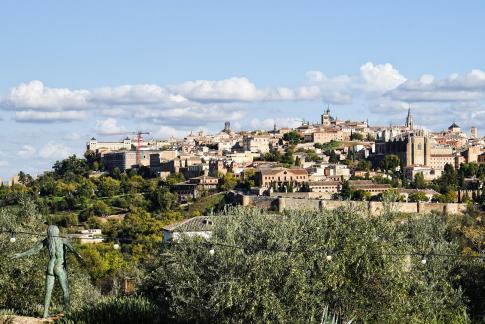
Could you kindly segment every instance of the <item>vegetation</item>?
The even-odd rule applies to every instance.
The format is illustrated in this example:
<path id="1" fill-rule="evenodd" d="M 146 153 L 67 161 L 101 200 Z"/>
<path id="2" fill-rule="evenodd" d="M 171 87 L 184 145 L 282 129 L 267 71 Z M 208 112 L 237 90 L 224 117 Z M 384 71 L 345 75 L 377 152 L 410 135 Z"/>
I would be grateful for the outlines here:
<path id="1" fill-rule="evenodd" d="M 83 160 L 74 156 L 54 164 L 53 170 L 36 179 L 25 173 L 19 174 L 20 184 L 0 188 L 0 311 L 37 316 L 42 307 L 46 255 L 12 261 L 8 256 L 30 248 L 40 237 L 21 235 L 23 231 L 44 234 L 47 224 L 57 223 L 65 234 L 87 228 L 101 228 L 111 239 L 99 244 L 77 246 L 84 262 L 68 257 L 72 302 L 72 309 L 62 321 L 66 323 L 166 322 L 322 322 L 333 315 L 341 322 L 352 320 L 356 322 L 479 322 L 485 320 L 485 264 L 479 260 L 465 257 L 483 255 L 485 248 L 485 227 L 484 221 L 485 190 L 480 190 L 471 179 L 485 179 L 485 168 L 472 163 L 462 164 L 459 170 L 447 165 L 441 178 L 426 182 L 422 174 L 417 174 L 411 183 L 405 182 L 398 156 L 385 158 L 379 167 L 387 173 L 374 177 L 373 182 L 391 184 L 394 188 L 372 198 L 368 191 L 352 189 L 347 181 L 343 181 L 340 199 L 379 200 L 386 203 L 404 200 L 395 188 L 433 189 L 439 192 L 432 201 L 456 202 L 458 190 L 471 190 L 461 198 L 470 202 L 468 212 L 463 215 L 421 217 L 393 214 L 388 210 L 378 217 L 369 217 L 367 210 L 344 208 L 333 211 L 294 211 L 281 214 L 267 213 L 251 208 L 228 209 L 223 194 L 206 191 L 186 204 L 181 204 L 177 195 L 170 190 L 171 185 L 185 180 L 182 174 L 174 174 L 163 180 L 151 177 L 145 169 L 122 172 L 101 173 L 98 159 L 88 151 Z M 210 242 L 198 237 L 183 237 L 181 243 L 168 246 L 161 245 L 163 226 L 189 217 L 214 214 L 227 209 L 224 215 L 213 216 L 215 228 Z M 248 170 L 240 180 L 230 172 L 220 178 L 220 190 L 254 187 L 255 170 Z M 295 164 L 295 147 L 292 143 L 284 155 L 273 149 L 268 157 L 288 166 Z M 319 147 L 334 161 L 340 157 L 334 152 L 340 143 L 330 142 Z M 127 278 L 133 283 L 135 294 L 126 297 L 121 285 Z M 369 172 L 373 168 L 368 161 L 362 160 L 351 165 L 357 169 Z M 423 190 L 408 195 L 411 202 L 428 200 Z M 55 289 L 53 312 L 61 311 L 61 293 Z M 314 150 L 303 150 L 307 157 L 318 156 Z M 15 243 L 9 242 L 12 231 L 18 233 Z M 464 257 L 437 257 L 437 255 L 457 254 Z M 115 242 L 120 244 L 119 250 L 112 247 Z"/>
<path id="2" fill-rule="evenodd" d="M 356 319 L 363 322 L 453 322 L 464 319 L 466 307 L 462 293 L 455 285 L 458 279 L 455 272 L 460 266 L 459 259 L 446 259 L 430 256 L 428 263 L 422 264 L 420 255 L 404 256 L 411 251 L 421 251 L 425 254 L 438 253 L 456 253 L 460 250 L 456 241 L 446 241 L 446 222 L 440 217 L 419 218 L 409 217 L 403 225 L 391 214 L 376 218 L 361 217 L 367 212 L 348 208 L 342 210 L 317 212 L 294 211 L 281 215 L 265 214 L 255 209 L 231 209 L 228 216 L 218 217 L 210 245 L 199 238 L 185 237 L 180 243 L 167 248 L 162 255 L 170 255 L 168 260 L 159 259 L 147 281 L 146 291 L 161 303 L 167 302 L 176 318 L 198 322 L 318 322 L 326 304 L 345 320 Z"/>

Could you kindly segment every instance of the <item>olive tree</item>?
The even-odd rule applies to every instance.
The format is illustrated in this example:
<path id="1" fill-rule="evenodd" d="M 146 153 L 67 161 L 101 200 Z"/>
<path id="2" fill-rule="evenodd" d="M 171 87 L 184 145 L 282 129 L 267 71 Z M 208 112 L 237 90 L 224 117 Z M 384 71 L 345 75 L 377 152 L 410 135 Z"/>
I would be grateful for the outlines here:
<path id="1" fill-rule="evenodd" d="M 183 237 L 162 252 L 147 281 L 147 290 L 167 306 L 177 320 L 208 322 L 317 322 L 327 306 L 343 320 L 354 320 L 368 322 L 406 322 L 453 321 L 460 318 L 465 310 L 460 290 L 453 287 L 454 279 L 451 274 L 455 266 L 454 261 L 432 256 L 438 253 L 456 253 L 457 244 L 446 241 L 444 222 L 434 217 L 423 219 L 411 217 L 405 222 L 396 222 L 392 213 L 373 217 L 365 210 L 359 210 L 350 206 L 346 209 L 317 211 L 299 210 L 289 211 L 281 215 L 263 213 L 259 209 L 241 208 L 230 210 L 226 215 L 214 216 L 214 228 L 210 242 L 198 237 Z"/>

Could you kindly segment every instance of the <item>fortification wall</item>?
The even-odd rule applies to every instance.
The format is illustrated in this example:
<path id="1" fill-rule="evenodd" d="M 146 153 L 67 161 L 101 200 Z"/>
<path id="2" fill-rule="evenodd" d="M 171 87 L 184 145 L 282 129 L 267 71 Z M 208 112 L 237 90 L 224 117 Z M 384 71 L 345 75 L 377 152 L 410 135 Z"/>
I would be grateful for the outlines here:
<path id="1" fill-rule="evenodd" d="M 349 208 L 368 211 L 370 215 L 379 215 L 387 209 L 394 212 L 428 214 L 433 212 L 453 214 L 461 214 L 467 211 L 467 204 L 455 203 L 401 202 L 390 203 L 386 206 L 383 202 L 365 201 L 343 201 L 323 199 L 313 199 L 307 196 L 310 193 L 301 193 L 305 195 L 293 195 L 296 193 L 290 193 L 277 196 L 249 196 L 234 192 L 227 193 L 227 199 L 230 203 L 237 204 L 244 206 L 254 206 L 265 209 L 282 211 L 286 209 L 296 209 L 319 210 L 326 209 L 331 210 L 343 208 Z"/>
<path id="2" fill-rule="evenodd" d="M 327 209 L 331 210 L 349 207 L 351 208 L 368 211 L 372 215 L 379 215 L 387 209 L 394 212 L 407 213 L 413 213 L 428 214 L 432 212 L 436 212 L 440 213 L 445 212 L 449 214 L 463 214 L 466 210 L 466 204 L 452 203 L 429 203 L 399 202 L 386 204 L 382 202 L 375 202 L 371 201 L 367 202 L 361 201 L 345 201 L 329 200 L 309 199 L 281 198 L 278 198 L 278 210 L 281 211 L 285 209 L 305 209 L 316 210 Z"/>

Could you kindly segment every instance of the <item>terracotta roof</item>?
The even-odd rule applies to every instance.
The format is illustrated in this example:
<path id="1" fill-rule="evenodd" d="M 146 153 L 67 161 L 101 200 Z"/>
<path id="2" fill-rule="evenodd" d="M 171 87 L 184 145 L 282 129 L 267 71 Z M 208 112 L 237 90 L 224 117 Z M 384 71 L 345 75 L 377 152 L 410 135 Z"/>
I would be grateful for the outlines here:
<path id="1" fill-rule="evenodd" d="M 396 190 L 401 193 L 405 193 L 410 194 L 418 192 L 422 192 L 426 194 L 430 194 L 434 195 L 439 193 L 434 190 L 430 189 L 409 189 L 401 188 Z"/>
<path id="2" fill-rule="evenodd" d="M 188 219 L 172 224 L 163 227 L 163 230 L 174 232 L 184 232 L 205 231 L 210 231 L 213 227 L 213 221 L 211 217 L 205 216 L 199 216 Z"/>
<path id="3" fill-rule="evenodd" d="M 309 186 L 325 186 L 323 185 L 329 186 L 336 185 L 336 186 L 340 185 L 340 182 L 338 181 L 311 181 L 313 182 L 309 182 Z"/>
<path id="4" fill-rule="evenodd" d="M 308 175 L 308 173 L 306 169 L 300 168 L 292 168 L 288 169 L 284 168 L 265 168 L 257 170 L 263 175 L 273 175 L 286 171 L 289 173 L 294 174 L 304 175 Z"/>

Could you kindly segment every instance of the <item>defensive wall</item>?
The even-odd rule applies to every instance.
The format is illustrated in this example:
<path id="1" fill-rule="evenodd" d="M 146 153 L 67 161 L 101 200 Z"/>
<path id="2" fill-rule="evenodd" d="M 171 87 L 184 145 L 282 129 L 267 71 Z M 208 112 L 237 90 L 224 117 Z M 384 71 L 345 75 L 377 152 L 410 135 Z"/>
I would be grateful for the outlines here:
<path id="1" fill-rule="evenodd" d="M 452 214 L 463 214 L 467 209 L 467 205 L 460 203 L 440 203 L 418 202 L 401 202 L 387 203 L 371 201 L 345 201 L 322 199 L 318 199 L 309 197 L 308 193 L 286 194 L 284 196 L 255 196 L 245 195 L 234 192 L 230 192 L 227 197 L 228 201 L 234 204 L 245 206 L 255 206 L 259 208 L 279 211 L 295 209 L 322 210 L 325 209 L 331 210 L 348 207 L 362 210 L 366 210 L 371 214 L 380 214 L 387 209 L 394 212 L 428 214 L 434 212 Z"/>

